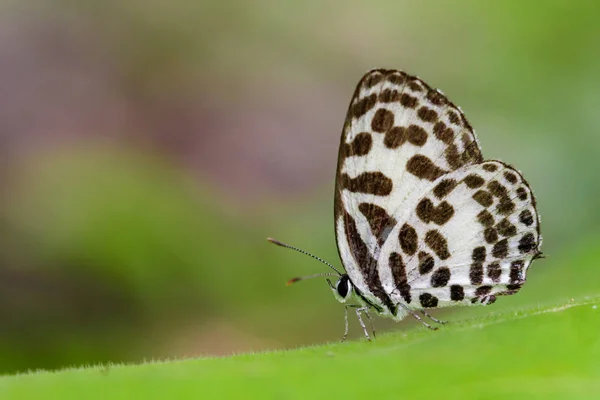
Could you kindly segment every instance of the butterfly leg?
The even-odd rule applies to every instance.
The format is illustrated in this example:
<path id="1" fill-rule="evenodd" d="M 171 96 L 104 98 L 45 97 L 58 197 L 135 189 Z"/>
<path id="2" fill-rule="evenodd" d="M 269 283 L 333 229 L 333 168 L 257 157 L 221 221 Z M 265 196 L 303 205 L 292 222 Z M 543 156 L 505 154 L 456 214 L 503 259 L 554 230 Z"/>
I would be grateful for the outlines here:
<path id="1" fill-rule="evenodd" d="M 448 323 L 448 321 L 442 320 L 437 319 L 428 313 L 424 310 L 420 310 L 422 314 L 426 316 L 432 320 L 433 321 L 440 324 L 444 324 Z"/>
<path id="2" fill-rule="evenodd" d="M 345 341 L 347 337 L 349 329 L 348 316 L 348 308 L 355 308 L 359 322 L 365 334 L 366 338 L 370 341 L 370 336 L 369 336 L 365 325 L 363 321 L 360 313 L 364 311 L 370 321 L 371 329 L 373 333 L 373 337 L 375 337 L 375 332 L 372 319 L 368 311 L 368 307 L 364 307 L 359 305 L 352 304 L 348 305 L 345 305 L 344 309 L 345 313 L 345 331 L 343 336 L 341 342 Z"/>
<path id="3" fill-rule="evenodd" d="M 364 311 L 368 318 L 371 326 L 371 330 L 372 332 L 373 338 L 376 338 L 376 334 L 373 323 L 373 320 L 370 314 L 369 313 L 368 309 L 365 309 Z"/>
<path id="4" fill-rule="evenodd" d="M 402 307 L 416 319 L 423 324 L 423 325 L 432 330 L 437 330 L 438 328 L 432 326 L 426 322 L 416 313 L 411 309 L 401 302 L 397 304 L 399 304 Z"/>
<path id="5" fill-rule="evenodd" d="M 341 342 L 343 342 L 346 340 L 348 333 L 349 329 L 348 316 L 348 308 L 354 306 L 352 305 L 347 305 L 344 307 L 345 317 L 345 331 L 343 337 L 342 336 Z"/>
<path id="6" fill-rule="evenodd" d="M 359 307 L 361 308 L 356 308 L 356 313 L 360 324 L 364 332 L 365 336 L 368 341 L 371 341 L 371 339 L 369 335 L 365 325 L 362 318 L 361 312 L 364 311 L 368 311 L 368 308 L 366 307 Z"/>

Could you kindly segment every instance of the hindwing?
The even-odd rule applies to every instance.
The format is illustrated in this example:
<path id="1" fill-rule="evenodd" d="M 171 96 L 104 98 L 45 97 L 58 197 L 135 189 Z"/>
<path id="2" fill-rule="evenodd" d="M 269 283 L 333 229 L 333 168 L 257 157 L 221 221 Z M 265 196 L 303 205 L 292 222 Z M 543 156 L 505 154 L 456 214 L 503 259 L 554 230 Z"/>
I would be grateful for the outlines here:
<path id="1" fill-rule="evenodd" d="M 410 215 L 395 226 L 381 250 L 378 262 L 378 271 L 385 290 L 391 297 L 393 303 L 402 302 L 413 308 L 428 308 L 462 304 L 490 304 L 496 300 L 496 296 L 515 294 L 526 280 L 526 273 L 532 261 L 540 254 L 541 239 L 539 220 L 532 191 L 520 173 L 504 163 L 497 161 L 487 161 L 479 164 L 465 166 L 438 178 L 411 208 Z"/>

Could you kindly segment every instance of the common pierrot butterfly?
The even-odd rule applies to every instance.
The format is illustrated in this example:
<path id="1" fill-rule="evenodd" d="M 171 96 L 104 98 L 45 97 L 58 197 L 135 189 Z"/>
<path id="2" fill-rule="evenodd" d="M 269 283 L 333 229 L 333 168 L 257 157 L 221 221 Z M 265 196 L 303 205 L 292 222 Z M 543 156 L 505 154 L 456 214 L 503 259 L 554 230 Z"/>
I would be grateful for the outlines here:
<path id="1" fill-rule="evenodd" d="M 341 137 L 336 175 L 334 212 L 337 247 L 345 272 L 338 271 L 334 266 L 306 252 L 272 239 L 268 241 L 305 253 L 329 265 L 335 272 L 291 279 L 289 283 L 312 277 L 334 275 L 340 277 L 335 284 L 327 281 L 336 298 L 345 305 L 346 328 L 342 341 L 348 334 L 347 308 L 354 308 L 366 337 L 370 337 L 361 316 L 363 312 L 370 318 L 369 311 L 399 321 L 409 314 L 434 330 L 419 314 L 441 323 L 427 313 L 427 309 L 458 305 L 486 305 L 494 303 L 499 296 L 516 294 L 525 282 L 527 271 L 532 261 L 541 256 L 540 248 L 542 240 L 536 202 L 531 189 L 519 171 L 501 161 L 484 159 L 473 129 L 461 110 L 442 94 L 418 78 L 397 70 L 374 69 L 365 74 L 358 84 L 350 103 Z"/>

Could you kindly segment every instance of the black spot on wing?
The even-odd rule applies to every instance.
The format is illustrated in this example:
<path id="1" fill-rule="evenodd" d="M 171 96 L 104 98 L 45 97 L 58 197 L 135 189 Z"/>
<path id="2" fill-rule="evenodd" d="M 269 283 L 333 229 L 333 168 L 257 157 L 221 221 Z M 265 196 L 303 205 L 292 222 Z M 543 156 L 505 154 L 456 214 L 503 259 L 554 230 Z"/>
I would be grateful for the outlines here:
<path id="1" fill-rule="evenodd" d="M 464 290 L 462 286 L 458 285 L 452 285 L 450 288 L 450 296 L 452 301 L 462 301 L 464 298 Z"/>
<path id="2" fill-rule="evenodd" d="M 421 147 L 426 143 L 428 136 L 427 132 L 419 126 L 414 124 L 407 127 L 406 133 L 408 141 L 413 145 Z"/>
<path id="3" fill-rule="evenodd" d="M 372 71 L 374 72 L 369 73 L 364 77 L 362 81 L 362 85 L 367 88 L 370 88 L 378 84 L 383 80 L 384 76 L 385 75 L 377 71 Z"/>
<path id="4" fill-rule="evenodd" d="M 445 125 L 443 122 L 439 121 L 434 125 L 433 132 L 436 138 L 449 145 L 453 143 L 454 138 L 455 134 L 453 130 Z"/>
<path id="5" fill-rule="evenodd" d="M 527 190 L 523 187 L 519 187 L 516 192 L 519 199 L 519 200 L 524 201 L 528 199 Z"/>
<path id="6" fill-rule="evenodd" d="M 443 179 L 434 187 L 433 192 L 435 196 L 439 199 L 443 198 L 452 192 L 457 185 L 458 183 L 456 180 L 452 179 Z"/>
<path id="7" fill-rule="evenodd" d="M 388 148 L 393 149 L 397 148 L 405 143 L 407 139 L 407 135 L 406 128 L 398 126 L 394 126 L 385 133 L 384 141 L 384 145 Z"/>
<path id="8" fill-rule="evenodd" d="M 389 265 L 392 272 L 395 287 L 398 289 L 401 295 L 406 303 L 410 303 L 412 299 L 411 300 L 410 286 L 407 282 L 406 268 L 402 258 L 401 254 L 394 252 L 390 254 L 389 261 Z"/>
<path id="9" fill-rule="evenodd" d="M 520 213 L 519 218 L 520 222 L 527 226 L 531 226 L 534 222 L 534 219 L 532 214 L 530 210 L 526 209 Z"/>
<path id="10" fill-rule="evenodd" d="M 400 98 L 400 104 L 405 107 L 410 108 L 414 108 L 418 105 L 418 101 L 417 98 L 405 93 L 403 93 Z"/>
<path id="11" fill-rule="evenodd" d="M 371 127 L 374 132 L 383 133 L 387 132 L 394 124 L 394 114 L 390 111 L 384 108 L 379 108 L 376 112 L 372 119 L 371 123 Z"/>
<path id="12" fill-rule="evenodd" d="M 379 96 L 379 101 L 386 103 L 398 102 L 400 99 L 400 93 L 396 90 L 388 89 L 384 89 Z"/>
<path id="13" fill-rule="evenodd" d="M 343 174 L 341 178 L 341 183 L 343 188 L 353 192 L 385 196 L 391 193 L 393 186 L 392 180 L 380 172 L 363 172 L 355 178 L 350 178 L 347 174 Z"/>
<path id="14" fill-rule="evenodd" d="M 426 223 L 433 222 L 438 225 L 443 225 L 450 220 L 453 216 L 455 212 L 453 207 L 446 201 L 442 201 L 438 206 L 434 206 L 433 202 L 428 198 L 424 198 L 417 204 L 416 211 L 417 215 L 422 221 Z"/>
<path id="15" fill-rule="evenodd" d="M 417 112 L 417 116 L 423 121 L 427 122 L 431 122 L 433 123 L 437 121 L 438 117 L 438 115 L 436 111 L 432 109 L 425 106 L 421 106 Z"/>
<path id="16" fill-rule="evenodd" d="M 498 232 L 493 228 L 485 228 L 484 233 L 483 231 L 485 241 L 490 244 L 495 244 L 498 240 Z"/>
<path id="17" fill-rule="evenodd" d="M 472 252 L 472 261 L 475 262 L 481 262 L 485 261 L 486 257 L 486 249 L 483 245 L 478 247 L 474 248 Z"/>
<path id="18" fill-rule="evenodd" d="M 429 254 L 425 252 L 419 252 L 418 256 L 419 260 L 419 262 L 418 269 L 420 274 L 423 275 L 428 273 L 433 269 L 435 265 L 435 261 L 433 257 Z"/>
<path id="19" fill-rule="evenodd" d="M 473 189 L 481 187 L 485 183 L 484 179 L 480 176 L 476 174 L 473 173 L 465 177 L 463 181 L 468 187 Z"/>
<path id="20" fill-rule="evenodd" d="M 367 132 L 362 132 L 357 134 L 354 140 L 350 144 L 346 143 L 345 146 L 345 152 L 344 152 L 346 156 L 363 156 L 368 154 L 372 146 L 372 141 L 371 134 Z"/>
<path id="21" fill-rule="evenodd" d="M 510 280 L 510 284 L 522 284 L 524 281 L 523 271 L 524 267 L 524 262 L 521 260 L 516 260 L 511 263 L 509 278 Z"/>
<path id="22" fill-rule="evenodd" d="M 480 204 L 482 206 L 487 208 L 493 204 L 493 199 L 492 195 L 488 192 L 484 190 L 479 190 L 472 196 L 474 200 Z"/>
<path id="23" fill-rule="evenodd" d="M 420 154 L 416 154 L 407 161 L 406 167 L 409 172 L 419 178 L 428 180 L 433 181 L 441 176 L 447 172 L 438 167 L 426 156 Z"/>
<path id="24" fill-rule="evenodd" d="M 419 297 L 420 302 L 422 307 L 425 308 L 433 308 L 437 307 L 438 303 L 438 298 L 434 296 L 429 293 L 422 293 Z"/>
<path id="25" fill-rule="evenodd" d="M 439 268 L 432 274 L 431 279 L 431 286 L 434 287 L 445 287 L 448 283 L 450 279 L 451 275 L 451 270 L 447 267 L 443 267 Z"/>
<path id="26" fill-rule="evenodd" d="M 519 240 L 519 244 L 518 247 L 520 252 L 523 253 L 528 253 L 535 249 L 537 245 L 533 233 L 527 233 Z"/>
<path id="27" fill-rule="evenodd" d="M 492 255 L 496 258 L 503 259 L 501 258 L 506 258 L 508 254 L 508 243 L 507 239 L 503 239 L 495 244 L 492 249 Z"/>
<path id="28" fill-rule="evenodd" d="M 509 171 L 505 171 L 504 174 L 505 179 L 510 183 L 513 184 L 517 183 L 518 180 L 516 174 L 513 174 L 515 173 Z"/>
<path id="29" fill-rule="evenodd" d="M 490 172 L 495 172 L 498 168 L 496 164 L 489 162 L 491 163 L 486 163 L 482 165 L 482 168 L 487 171 Z"/>
<path id="30" fill-rule="evenodd" d="M 398 235 L 399 239 L 400 245 L 405 254 L 410 255 L 414 255 L 417 249 L 418 245 L 418 238 L 416 230 L 409 224 L 405 223 L 401 228 Z"/>
<path id="31" fill-rule="evenodd" d="M 478 221 L 484 226 L 487 227 L 491 227 L 495 224 L 494 218 L 490 212 L 486 210 L 482 210 L 477 216 Z"/>
<path id="32" fill-rule="evenodd" d="M 500 265 L 498 262 L 492 262 L 494 263 L 490 263 L 487 267 L 487 274 L 490 279 L 495 283 L 499 283 L 500 281 L 501 276 L 502 272 Z"/>
<path id="33" fill-rule="evenodd" d="M 480 262 L 476 262 L 471 265 L 469 275 L 471 284 L 476 285 L 480 285 L 483 281 L 483 264 Z"/>
<path id="34" fill-rule="evenodd" d="M 446 239 L 438 230 L 431 230 L 426 233 L 425 242 L 434 252 L 440 259 L 445 260 L 449 258 L 450 256 Z"/>
<path id="35" fill-rule="evenodd" d="M 393 217 L 389 216 L 385 209 L 374 204 L 370 203 L 361 203 L 358 207 L 360 212 L 364 215 L 370 227 L 373 234 L 377 239 L 379 245 L 382 246 L 391 231 L 396 224 L 396 221 Z"/>
<path id="36" fill-rule="evenodd" d="M 496 226 L 496 230 L 503 236 L 510 237 L 516 235 L 517 231 L 516 227 L 505 218 L 499 222 Z"/>
<path id="37" fill-rule="evenodd" d="M 359 100 L 351 106 L 349 113 L 353 118 L 360 118 L 374 107 L 377 102 L 377 94 L 372 94 L 366 97 Z"/>

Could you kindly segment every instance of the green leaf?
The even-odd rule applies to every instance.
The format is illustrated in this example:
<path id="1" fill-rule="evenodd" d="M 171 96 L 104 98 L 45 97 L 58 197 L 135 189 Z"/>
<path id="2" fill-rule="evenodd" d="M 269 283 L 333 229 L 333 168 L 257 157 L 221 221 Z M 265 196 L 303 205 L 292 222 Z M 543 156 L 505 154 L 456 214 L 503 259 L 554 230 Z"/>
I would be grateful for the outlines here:
<path id="1" fill-rule="evenodd" d="M 382 335 L 372 342 L 363 340 L 304 348 L 294 350 L 241 355 L 225 358 L 212 358 L 131 365 L 115 365 L 67 370 L 55 373 L 43 372 L 1 378 L 0 383 L 0 397 L 4 399 L 36 398 L 55 399 L 118 399 L 122 398 L 157 399 L 248 398 L 306 399 L 311 398 L 435 398 L 535 399 L 596 398 L 600 395 L 600 306 L 600 297 L 588 297 L 552 305 L 498 313 L 451 323 L 434 332 L 421 327 Z"/>

